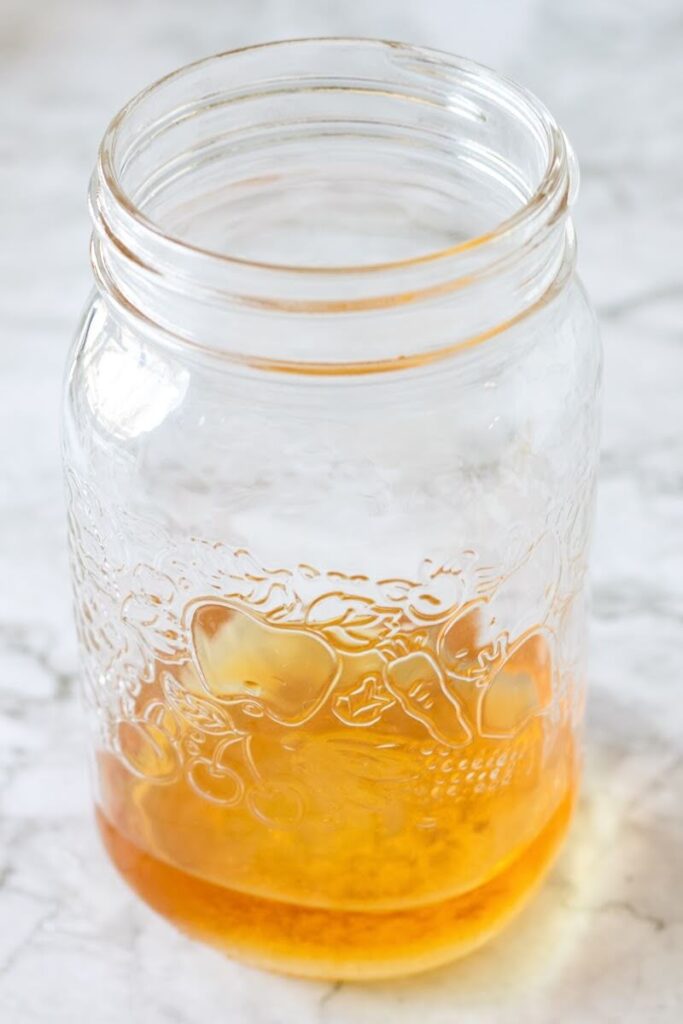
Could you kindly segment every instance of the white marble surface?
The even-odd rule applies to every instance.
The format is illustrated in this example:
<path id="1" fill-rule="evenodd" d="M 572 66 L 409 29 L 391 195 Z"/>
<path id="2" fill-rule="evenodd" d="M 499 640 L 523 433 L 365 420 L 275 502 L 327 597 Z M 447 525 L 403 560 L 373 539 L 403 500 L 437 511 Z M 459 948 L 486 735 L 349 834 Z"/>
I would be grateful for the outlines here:
<path id="1" fill-rule="evenodd" d="M 0 7 L 0 224 L 0 467 L 0 1019 L 7 1024 L 121 1023 L 337 1024 L 379 1022 L 537 1024 L 575 1022 L 677 1022 L 683 1019 L 683 703 L 678 662 L 683 630 L 683 438 L 680 393 L 683 380 L 683 190 L 683 19 L 679 0 L 481 0 L 428 0 L 420 4 L 398 0 L 194 0 L 2 0 Z M 583 166 L 583 184 L 578 216 L 581 270 L 601 314 L 607 355 L 602 477 L 594 558 L 594 604 L 587 774 L 581 810 L 567 850 L 540 897 L 499 941 L 459 965 L 410 981 L 364 987 L 297 982 L 244 969 L 178 935 L 131 896 L 107 863 L 93 829 L 88 792 L 84 731 L 74 688 L 75 648 L 70 616 L 57 429 L 61 367 L 89 281 L 85 189 L 99 135 L 111 113 L 140 86 L 178 64 L 219 49 L 276 36 L 344 33 L 404 38 L 465 53 L 515 75 L 543 96 L 569 131 Z"/>

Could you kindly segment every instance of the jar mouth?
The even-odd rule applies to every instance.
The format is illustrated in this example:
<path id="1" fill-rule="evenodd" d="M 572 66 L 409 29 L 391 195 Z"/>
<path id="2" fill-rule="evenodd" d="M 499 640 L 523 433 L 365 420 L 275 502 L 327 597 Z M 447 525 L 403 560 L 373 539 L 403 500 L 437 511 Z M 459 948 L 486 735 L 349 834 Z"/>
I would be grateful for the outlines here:
<path id="1" fill-rule="evenodd" d="M 573 160 L 565 137 L 544 105 L 531 93 L 511 80 L 474 61 L 452 56 L 442 51 L 399 42 L 349 37 L 311 37 L 262 43 L 219 53 L 184 66 L 157 80 L 132 98 L 112 120 L 103 138 L 100 150 L 100 170 L 103 182 L 124 209 L 137 221 L 141 229 L 152 233 L 172 245 L 195 251 L 207 257 L 229 264 L 263 270 L 301 274 L 321 274 L 370 273 L 403 268 L 449 258 L 493 242 L 554 208 L 558 204 L 570 204 L 576 185 L 576 168 L 566 169 Z M 435 67 L 477 76 L 481 83 L 498 92 L 511 111 L 524 112 L 547 153 L 546 166 L 533 191 L 512 215 L 506 217 L 490 230 L 460 242 L 410 257 L 349 265 L 308 265 L 251 259 L 201 246 L 173 234 L 145 214 L 121 184 L 115 152 L 117 136 L 130 118 L 151 98 L 166 86 L 181 80 L 193 71 L 199 71 L 243 54 L 265 55 L 293 47 L 333 47 L 340 45 L 379 47 L 431 64 Z"/>
<path id="2" fill-rule="evenodd" d="M 565 216 L 576 191 L 576 164 L 564 135 L 544 106 L 529 92 L 481 65 L 431 49 L 377 40 L 329 37 L 271 42 L 218 54 L 174 71 L 138 94 L 113 119 L 103 138 L 89 196 L 94 229 L 92 256 L 100 289 L 143 319 L 198 344 L 208 341 L 206 315 L 197 319 L 197 308 L 329 316 L 402 310 L 411 305 L 441 303 L 514 273 L 525 286 L 524 308 L 529 308 L 557 275 Z M 495 324 L 471 324 L 470 335 L 517 317 L 518 303 L 496 311 Z M 332 364 L 362 362 L 346 339 L 343 351 L 327 353 Z M 320 362 L 319 346 L 314 360 L 310 344 L 288 354 L 294 363 Z M 374 356 L 392 359 L 391 346 L 379 343 Z"/>

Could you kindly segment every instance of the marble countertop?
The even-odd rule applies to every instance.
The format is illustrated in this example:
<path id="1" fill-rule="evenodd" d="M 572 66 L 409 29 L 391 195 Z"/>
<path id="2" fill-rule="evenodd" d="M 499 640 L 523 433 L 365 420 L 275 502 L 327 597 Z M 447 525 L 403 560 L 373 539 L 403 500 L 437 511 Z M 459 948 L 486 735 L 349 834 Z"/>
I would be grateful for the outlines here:
<path id="1" fill-rule="evenodd" d="M 680 397 L 683 380 L 683 190 L 683 24 L 679 0 L 577 0 L 375 1 L 271 0 L 126 0 L 3 0 L 1 17 L 0 248 L 0 467 L 0 1018 L 7 1024 L 138 1024 L 339 1024 L 376 1022 L 442 1024 L 564 1024 L 568 1022 L 679 1022 L 683 1015 L 683 708 L 677 659 L 683 648 L 683 436 Z M 94 832 L 87 779 L 85 733 L 77 699 L 75 643 L 70 615 L 57 426 L 60 378 L 69 340 L 89 286 L 85 189 L 99 136 L 109 117 L 130 94 L 165 71 L 209 52 L 271 37 L 313 34 L 377 35 L 412 40 L 467 54 L 509 72 L 539 93 L 566 127 L 581 160 L 583 176 L 578 216 L 581 272 L 601 315 L 607 354 L 601 487 L 593 563 L 594 593 L 587 769 L 581 808 L 568 845 L 543 892 L 512 928 L 483 951 L 454 966 L 416 979 L 368 986 L 298 982 L 245 969 L 185 939 L 135 899 L 110 868 Z"/>

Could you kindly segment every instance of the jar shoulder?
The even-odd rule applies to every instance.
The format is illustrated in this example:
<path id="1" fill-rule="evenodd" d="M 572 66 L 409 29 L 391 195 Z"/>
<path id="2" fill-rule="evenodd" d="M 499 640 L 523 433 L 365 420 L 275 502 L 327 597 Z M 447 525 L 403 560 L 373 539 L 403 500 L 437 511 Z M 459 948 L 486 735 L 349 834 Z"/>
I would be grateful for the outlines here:
<path id="1" fill-rule="evenodd" d="M 199 446 L 223 453 L 250 447 L 256 460 L 266 456 L 257 449 L 278 447 L 277 438 L 295 434 L 310 437 L 311 425 L 324 425 L 318 441 L 341 432 L 356 453 L 361 440 L 370 459 L 378 444 L 384 454 L 392 436 L 400 435 L 402 452 L 413 451 L 417 439 L 440 451 L 444 434 L 490 437 L 490 423 L 497 418 L 513 435 L 524 419 L 556 421 L 560 412 L 593 400 L 601 383 L 602 353 L 597 319 L 583 282 L 574 275 L 554 300 L 501 335 L 416 373 L 412 371 L 330 381 L 261 372 L 250 373 L 226 360 L 209 360 L 186 348 L 171 346 L 120 320 L 96 292 L 89 297 L 69 356 L 65 392 L 66 435 L 89 448 L 95 438 L 112 448 L 149 446 L 153 435 L 167 430 L 185 448 L 193 436 Z"/>
<path id="2" fill-rule="evenodd" d="M 67 445 L 69 441 L 69 428 L 86 444 L 96 435 L 114 447 L 151 433 L 163 423 L 169 413 L 183 403 L 190 378 L 190 370 L 182 357 L 149 340 L 143 331 L 138 331 L 121 322 L 109 309 L 101 297 L 95 293 L 88 299 L 69 354 L 65 378 L 64 411 Z"/>

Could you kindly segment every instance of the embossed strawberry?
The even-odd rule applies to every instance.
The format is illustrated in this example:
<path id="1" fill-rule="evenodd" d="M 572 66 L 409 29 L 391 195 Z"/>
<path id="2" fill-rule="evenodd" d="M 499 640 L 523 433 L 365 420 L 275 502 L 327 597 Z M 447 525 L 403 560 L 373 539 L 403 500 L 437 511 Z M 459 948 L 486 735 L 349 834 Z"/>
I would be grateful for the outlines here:
<path id="1" fill-rule="evenodd" d="M 334 714 L 343 723 L 350 726 L 370 726 L 376 724 L 387 710 L 396 704 L 396 700 L 387 687 L 384 680 L 386 660 L 378 651 L 368 651 L 358 654 L 347 654 L 342 659 L 342 671 L 332 708 Z"/>

